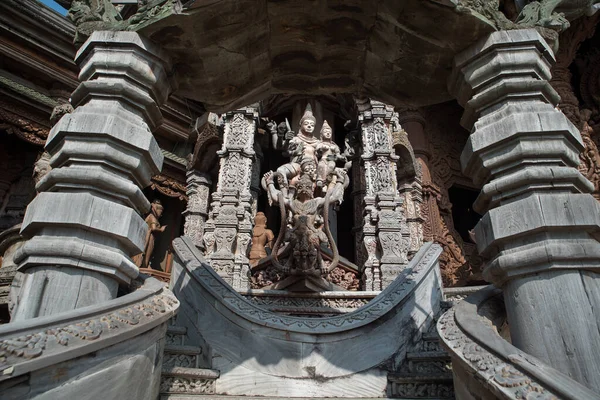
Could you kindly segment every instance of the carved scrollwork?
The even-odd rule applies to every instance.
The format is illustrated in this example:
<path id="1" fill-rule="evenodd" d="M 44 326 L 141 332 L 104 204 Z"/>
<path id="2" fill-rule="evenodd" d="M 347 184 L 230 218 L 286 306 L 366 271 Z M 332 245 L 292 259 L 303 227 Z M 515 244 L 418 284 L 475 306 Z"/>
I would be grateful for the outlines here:
<path id="1" fill-rule="evenodd" d="M 18 137 L 28 142 L 38 146 L 43 146 L 48 136 L 50 129 L 47 127 L 37 122 L 32 118 L 24 118 L 4 108 L 4 104 L 0 101 L 0 129 L 6 130 L 9 134 L 13 134 Z"/>
<path id="2" fill-rule="evenodd" d="M 508 350 L 496 344 L 492 347 L 496 351 L 491 351 L 479 344 L 482 337 L 473 336 L 474 328 L 467 333 L 464 326 L 458 324 L 455 315 L 461 303 L 444 314 L 438 321 L 437 328 L 443 347 L 448 350 L 453 359 L 454 369 L 458 368 L 465 369 L 467 374 L 474 375 L 476 380 L 483 383 L 492 392 L 503 391 L 508 398 L 528 400 L 539 399 L 558 399 L 559 397 L 554 394 L 549 379 L 542 382 L 539 378 L 544 374 L 532 374 L 519 367 L 525 362 L 534 368 L 539 368 L 539 361 L 535 361 L 515 348 Z M 500 312 L 504 312 L 502 306 L 492 301 L 481 302 L 480 296 L 477 310 L 471 309 L 480 324 L 489 329 L 490 320 L 482 316 L 487 315 L 492 318 Z M 496 352 L 500 349 L 513 352 L 509 354 Z M 503 340 L 485 337 L 493 342 Z M 565 382 L 556 383 L 556 387 L 561 387 Z M 469 326 L 474 324 L 474 320 L 469 320 Z M 467 311 L 463 309 L 459 311 L 463 314 Z M 486 342 L 485 346 L 491 346 L 490 342 Z M 519 364 L 512 361 L 519 359 Z M 492 333 L 481 333 L 485 336 Z M 462 359 L 458 363 L 456 358 Z"/>
<path id="3" fill-rule="evenodd" d="M 158 191 L 163 194 L 167 196 L 177 198 L 180 200 L 188 202 L 188 198 L 186 192 L 186 188 L 184 184 L 170 177 L 160 174 L 162 175 L 156 175 L 152 177 L 151 188 Z"/>
<path id="4" fill-rule="evenodd" d="M 116 331 L 120 332 L 130 326 L 139 325 L 162 314 L 173 311 L 179 303 L 172 295 L 161 294 L 138 303 L 91 319 L 62 326 L 51 327 L 36 333 L 29 333 L 0 341 L 0 371 L 6 371 L 12 365 L 22 362 L 23 359 L 27 360 L 41 357 L 47 352 L 56 352 L 61 347 L 75 346 L 87 341 L 97 340 Z"/>

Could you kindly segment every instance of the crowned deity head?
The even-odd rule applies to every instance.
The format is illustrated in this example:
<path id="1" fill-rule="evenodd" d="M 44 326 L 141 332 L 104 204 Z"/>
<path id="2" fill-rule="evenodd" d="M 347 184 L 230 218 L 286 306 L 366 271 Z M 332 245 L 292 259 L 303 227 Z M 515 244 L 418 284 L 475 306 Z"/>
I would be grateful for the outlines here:
<path id="1" fill-rule="evenodd" d="M 316 119 L 313 114 L 310 104 L 307 104 L 305 111 L 300 121 L 300 130 L 304 135 L 308 136 L 312 136 L 313 134 L 316 123 Z"/>
<path id="2" fill-rule="evenodd" d="M 332 129 L 326 120 L 324 120 L 322 127 L 320 131 L 321 139 L 325 141 L 331 141 L 333 133 Z"/>

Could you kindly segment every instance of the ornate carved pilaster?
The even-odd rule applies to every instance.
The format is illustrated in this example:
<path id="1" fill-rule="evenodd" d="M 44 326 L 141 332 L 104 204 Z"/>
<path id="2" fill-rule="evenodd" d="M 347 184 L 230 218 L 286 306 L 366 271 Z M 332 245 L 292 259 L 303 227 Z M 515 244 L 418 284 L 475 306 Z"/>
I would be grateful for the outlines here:
<path id="1" fill-rule="evenodd" d="M 579 131 L 555 106 L 560 98 L 549 82 L 551 65 L 554 61 L 553 52 L 535 30 L 517 30 L 492 33 L 456 57 L 449 88 L 466 110 L 460 123 L 472 132 L 461 156 L 462 170 L 483 188 L 473 208 L 485 214 L 475 229 L 479 253 L 486 261 L 484 278 L 503 289 L 512 343 L 527 353 L 539 358 L 594 390 L 600 391 L 600 359 L 589 356 L 600 339 L 599 291 L 600 245 L 597 240 L 600 230 L 600 205 L 590 194 L 594 186 L 578 171 L 579 153 L 584 147 Z"/>
<path id="2" fill-rule="evenodd" d="M 423 224 L 424 220 L 421 211 L 423 202 L 421 165 L 417 160 L 415 152 L 413 147 L 409 140 L 408 127 L 412 127 L 415 123 L 420 124 L 421 128 L 424 120 L 420 113 L 416 110 L 404 110 L 397 114 L 397 124 L 398 128 L 393 131 L 393 147 L 399 158 L 397 172 L 398 186 L 398 190 L 403 200 L 403 205 L 410 236 L 408 254 L 410 258 L 419 251 L 423 243 Z"/>
<path id="3" fill-rule="evenodd" d="M 264 159 L 264 155 L 261 147 L 258 142 L 254 142 L 253 148 L 255 152 L 255 154 L 252 166 L 251 176 L 250 191 L 253 199 L 252 204 L 252 217 L 256 216 L 258 199 L 260 193 L 261 187 L 260 183 L 261 177 L 260 173 L 262 164 Z"/>
<path id="4" fill-rule="evenodd" d="M 408 249 L 409 235 L 402 207 L 402 200 L 398 193 L 396 173 L 398 157 L 395 153 L 392 146 L 392 120 L 395 116 L 393 107 L 373 100 L 363 108 L 359 116 L 362 132 L 362 159 L 364 167 L 366 180 L 365 191 L 365 225 L 363 229 L 363 241 L 367 250 L 368 258 L 365 264 L 363 281 L 366 290 L 380 290 L 386 287 L 396 278 L 405 267 L 408 261 L 407 257 Z M 379 248 L 374 248 L 373 243 L 374 237 Z"/>
<path id="5" fill-rule="evenodd" d="M 129 257 L 143 251 L 147 226 L 140 214 L 145 214 L 151 206 L 141 191 L 162 168 L 163 156 L 151 132 L 162 120 L 158 105 L 166 99 L 171 89 L 168 74 L 170 68 L 163 54 L 154 44 L 133 32 L 94 32 L 76 54 L 76 61 L 81 67 L 80 78 L 82 82 L 70 97 L 75 109 L 72 113 L 64 115 L 51 131 L 46 143 L 52 169 L 37 183 L 39 194 L 29 205 L 22 226 L 22 235 L 30 239 L 17 253 L 15 259 L 25 276 L 23 286 L 28 292 L 17 306 L 14 319 L 19 320 L 57 313 L 102 302 L 116 297 L 119 283 L 127 284 L 138 275 L 138 269 Z"/>
<path id="6" fill-rule="evenodd" d="M 252 224 L 252 211 L 255 202 L 251 192 L 252 172 L 253 161 L 255 160 L 254 139 L 258 114 L 255 108 L 247 107 L 226 114 L 224 138 L 222 148 L 219 152 L 220 166 L 217 189 L 212 196 L 211 211 L 205 227 L 204 239 L 207 257 L 210 258 L 212 267 L 235 288 L 242 289 L 248 288 L 248 281 L 249 261 L 247 257 L 251 240 Z"/>
<path id="7" fill-rule="evenodd" d="M 208 211 L 210 188 L 212 183 L 208 174 L 199 172 L 195 170 L 189 170 L 186 175 L 187 187 L 186 193 L 188 197 L 187 207 L 183 214 L 185 218 L 184 233 L 186 236 L 190 237 L 196 246 L 203 250 L 205 249 L 203 237 L 204 233 L 205 224 L 208 217 Z"/>
<path id="8" fill-rule="evenodd" d="M 364 206 L 364 199 L 366 192 L 366 186 L 364 166 L 359 159 L 353 162 L 352 171 L 352 184 L 353 190 L 351 194 L 353 199 L 353 204 L 354 210 L 353 214 L 354 218 L 353 231 L 355 243 L 355 259 L 356 265 L 364 265 L 369 256 L 366 249 L 365 245 L 363 245 L 363 226 L 365 222 L 363 215 Z"/>

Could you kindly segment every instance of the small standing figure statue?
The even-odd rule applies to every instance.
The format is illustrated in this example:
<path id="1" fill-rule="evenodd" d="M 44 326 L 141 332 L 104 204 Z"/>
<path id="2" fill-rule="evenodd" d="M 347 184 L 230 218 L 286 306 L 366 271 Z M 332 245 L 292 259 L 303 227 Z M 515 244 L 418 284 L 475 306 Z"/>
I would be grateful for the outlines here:
<path id="1" fill-rule="evenodd" d="M 134 257 L 133 262 L 140 268 L 150 268 L 150 262 L 155 244 L 155 237 L 158 232 L 162 233 L 166 229 L 167 225 L 161 226 L 159 219 L 163 215 L 164 208 L 159 200 L 155 199 L 151 205 L 151 213 L 146 217 L 145 221 L 148 226 L 148 230 L 146 236 L 145 244 L 143 253 L 140 254 Z"/>
<path id="2" fill-rule="evenodd" d="M 323 193 L 327 193 L 327 188 L 329 183 L 335 184 L 336 176 L 334 173 L 337 162 L 346 162 L 346 158 L 342 155 L 339 147 L 336 143 L 332 141 L 332 137 L 333 133 L 331 128 L 327 121 L 325 120 L 320 132 L 321 136 L 321 139 L 316 146 L 316 150 L 319 161 L 318 163 L 316 185 Z M 327 182 L 329 178 L 332 182 Z"/>
<path id="3" fill-rule="evenodd" d="M 252 243 L 249 258 L 251 266 L 255 266 L 259 261 L 267 256 L 266 247 L 272 248 L 274 237 L 273 231 L 267 228 L 267 218 L 263 212 L 258 212 L 255 217 L 255 224 L 253 231 Z"/>

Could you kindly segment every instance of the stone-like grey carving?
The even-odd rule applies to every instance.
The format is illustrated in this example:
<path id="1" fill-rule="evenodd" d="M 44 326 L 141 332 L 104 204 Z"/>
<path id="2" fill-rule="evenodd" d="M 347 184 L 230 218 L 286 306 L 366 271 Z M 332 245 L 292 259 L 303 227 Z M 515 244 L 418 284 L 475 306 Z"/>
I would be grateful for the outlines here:
<path id="1" fill-rule="evenodd" d="M 217 394 L 242 395 L 278 395 L 285 389 L 288 396 L 319 396 L 325 393 L 336 397 L 335 391 L 368 397 L 380 397 L 387 385 L 387 372 L 378 367 L 395 354 L 403 359 L 409 338 L 424 327 L 438 310 L 441 292 L 437 259 L 442 249 L 428 242 L 409 264 L 411 271 L 405 279 L 399 278 L 370 302 L 354 311 L 335 316 L 310 318 L 289 316 L 270 311 L 247 300 L 225 283 L 204 260 L 189 238 L 182 237 L 174 241 L 175 256 L 173 269 L 176 294 L 181 296 L 184 305 L 177 322 L 187 327 L 188 332 L 195 331 L 207 342 L 215 355 L 212 367 L 221 371 L 216 390 Z M 371 350 L 357 358 L 354 352 L 364 348 L 365 341 L 369 341 Z M 421 305 L 417 308 L 405 306 L 414 302 Z"/>
<path id="2" fill-rule="evenodd" d="M 554 62 L 552 51 L 535 30 L 516 30 L 493 33 L 457 56 L 449 88 L 466 110 L 460 123 L 472 131 L 461 157 L 462 170 L 483 188 L 473 207 L 484 216 L 475 228 L 479 254 L 487 261 L 483 274 L 485 279 L 504 289 L 512 341 L 517 347 L 572 375 L 575 379 L 600 392 L 600 359 L 588 356 L 600 342 L 599 291 L 600 244 L 597 239 L 600 228 L 600 204 L 592 197 L 593 185 L 577 170 L 583 145 L 579 130 L 555 106 L 560 98 L 549 83 L 551 66 Z M 556 296 L 567 289 L 568 296 Z"/>
<path id="3" fill-rule="evenodd" d="M 186 193 L 188 197 L 187 207 L 183 214 L 185 217 L 184 234 L 192 239 L 197 247 L 205 250 L 204 237 L 205 224 L 208 217 L 209 198 L 210 188 L 212 183 L 208 175 L 194 170 L 189 170 L 186 175 L 187 184 L 186 189 Z"/>
<path id="4" fill-rule="evenodd" d="M 195 395 L 200 394 L 215 394 L 215 379 L 208 379 L 188 377 L 178 377 L 171 376 L 167 377 L 162 377 L 160 385 L 160 393 L 179 393 Z"/>
<path id="5" fill-rule="evenodd" d="M 115 400 L 125 395 L 152 398 L 157 397 L 160 374 L 160 354 L 162 350 L 167 322 L 177 310 L 179 303 L 170 291 L 165 288 L 164 284 L 151 277 L 141 282 L 135 281 L 139 287 L 132 293 L 103 303 L 53 316 L 10 323 L 0 327 L 0 380 L 5 384 L 2 395 L 9 398 L 22 396 L 23 384 L 30 396 L 37 398 L 55 398 L 65 395 L 74 398 L 86 393 L 94 399 L 101 394 L 103 398 Z M 131 390 L 131 380 L 144 379 L 144 387 Z M 65 373 L 56 375 L 57 369 Z M 30 380 L 21 380 L 26 375 Z M 20 384 L 11 384 L 11 380 Z"/>
<path id="6" fill-rule="evenodd" d="M 486 398 L 497 398 L 500 392 L 507 399 L 527 399 L 532 398 L 553 399 L 596 399 L 600 396 L 561 372 L 520 350 L 502 338 L 498 333 L 506 321 L 501 291 L 491 286 L 480 290 L 444 314 L 438 322 L 437 326 L 443 345 L 451 355 L 453 361 L 454 381 L 457 399 Z"/>
<path id="7" fill-rule="evenodd" d="M 22 235 L 30 239 L 16 254 L 15 260 L 25 275 L 23 284 L 28 287 L 29 295 L 23 296 L 15 312 L 14 320 L 20 320 L 50 314 L 98 303 L 116 297 L 119 283 L 126 284 L 139 273 L 129 256 L 142 252 L 146 228 L 140 214 L 146 213 L 150 205 L 141 190 L 161 168 L 163 156 L 150 130 L 162 121 L 157 103 L 165 100 L 170 90 L 167 57 L 152 43 L 133 32 L 95 32 L 77 54 L 76 60 L 81 66 L 81 83 L 70 98 L 76 110 L 64 115 L 51 131 L 45 149 L 50 154 L 52 170 L 36 185 L 39 193 L 29 206 L 22 225 Z"/>
<path id="8" fill-rule="evenodd" d="M 225 114 L 223 147 L 218 153 L 221 158 L 217 190 L 212 195 L 212 201 L 204 229 L 205 254 L 210 258 L 212 267 L 232 285 L 239 289 L 245 289 L 249 287 L 247 275 L 249 270 L 249 262 L 248 257 L 252 228 L 252 214 L 255 207 L 255 199 L 251 192 L 252 171 L 255 155 L 254 137 L 258 115 L 256 109 L 252 107 L 248 107 Z"/>

